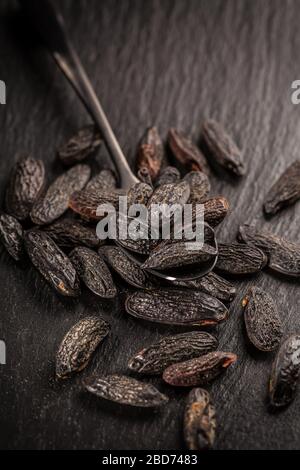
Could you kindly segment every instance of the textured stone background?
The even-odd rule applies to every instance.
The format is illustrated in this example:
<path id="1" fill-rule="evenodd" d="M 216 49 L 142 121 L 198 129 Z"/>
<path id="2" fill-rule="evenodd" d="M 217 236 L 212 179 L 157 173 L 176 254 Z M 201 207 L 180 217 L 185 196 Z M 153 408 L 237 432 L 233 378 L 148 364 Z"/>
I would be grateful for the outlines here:
<path id="1" fill-rule="evenodd" d="M 128 159 L 133 162 L 138 140 L 147 126 L 156 123 L 164 136 L 169 126 L 176 126 L 199 138 L 201 119 L 211 116 L 223 122 L 243 148 L 248 169 L 246 177 L 237 184 L 218 178 L 212 179 L 213 193 L 226 195 L 231 202 L 231 214 L 219 230 L 219 239 L 234 240 L 239 223 L 256 220 L 258 225 L 298 241 L 300 206 L 296 205 L 268 222 L 264 219 L 261 208 L 263 197 L 280 172 L 299 155 L 300 131 L 300 108 L 290 103 L 290 83 L 299 78 L 300 29 L 299 25 L 300 1 L 285 0 L 64 0 L 57 3 L 63 11 L 68 29 Z M 85 291 L 79 302 L 58 298 L 41 279 L 34 269 L 16 265 L 2 249 L 0 275 L 1 302 L 0 315 L 0 337 L 7 343 L 7 366 L 0 366 L 0 447 L 19 449 L 173 449 L 182 447 L 181 421 L 185 392 L 171 390 L 154 381 L 171 396 L 170 404 L 159 412 L 139 412 L 108 406 L 81 392 L 81 377 L 95 369 L 101 373 L 125 371 L 127 358 L 142 346 L 150 343 L 166 331 L 158 326 L 143 324 L 127 316 L 123 309 L 124 291 L 115 302 L 107 304 Z M 84 109 L 50 58 L 30 34 L 16 13 L 17 2 L 5 0 L 0 5 L 0 77 L 7 85 L 7 104 L 0 107 L 0 187 L 2 196 L 10 169 L 19 154 L 29 153 L 44 160 L 51 180 L 61 169 L 55 159 L 55 150 L 78 126 L 89 121 Z M 286 334 L 300 330 L 299 303 L 299 285 L 295 282 L 284 281 L 267 273 L 239 284 L 238 296 L 232 305 L 230 318 L 218 331 L 221 347 L 239 354 L 238 364 L 210 388 L 219 415 L 216 449 L 290 449 L 299 447 L 300 434 L 299 397 L 291 407 L 279 414 L 269 414 L 266 404 L 266 392 L 272 354 L 258 354 L 246 345 L 240 305 L 240 301 L 248 286 L 256 284 L 268 289 L 278 303 Z M 112 334 L 95 355 L 93 362 L 81 376 L 58 385 L 53 379 L 55 353 L 63 335 L 80 317 L 92 312 L 101 314 L 112 323 Z M 101 166 L 109 164 L 106 154 L 102 151 L 98 159 Z"/>

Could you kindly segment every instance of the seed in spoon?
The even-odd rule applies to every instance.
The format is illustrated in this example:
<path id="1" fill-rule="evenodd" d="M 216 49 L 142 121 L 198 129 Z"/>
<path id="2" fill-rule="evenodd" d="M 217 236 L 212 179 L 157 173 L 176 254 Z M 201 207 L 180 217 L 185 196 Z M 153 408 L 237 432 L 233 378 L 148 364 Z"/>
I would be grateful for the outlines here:
<path id="1" fill-rule="evenodd" d="M 152 187 L 145 183 L 141 182 L 134 184 L 129 190 L 127 194 L 127 203 L 129 207 L 133 204 L 140 204 L 147 205 L 148 202 L 153 192 L 153 191 Z"/>
<path id="2" fill-rule="evenodd" d="M 161 170 L 161 171 L 156 181 L 155 185 L 156 187 L 161 186 L 165 184 L 177 183 L 179 182 L 181 177 L 179 171 L 176 167 L 172 166 L 168 166 Z"/>
<path id="3" fill-rule="evenodd" d="M 185 267 L 186 266 L 200 265 L 216 257 L 216 249 L 205 243 L 203 246 L 196 241 L 193 241 L 188 243 L 184 241 L 178 241 L 178 242 L 160 245 L 151 252 L 147 260 L 141 265 L 142 269 L 155 269 L 160 271 L 168 269 Z"/>

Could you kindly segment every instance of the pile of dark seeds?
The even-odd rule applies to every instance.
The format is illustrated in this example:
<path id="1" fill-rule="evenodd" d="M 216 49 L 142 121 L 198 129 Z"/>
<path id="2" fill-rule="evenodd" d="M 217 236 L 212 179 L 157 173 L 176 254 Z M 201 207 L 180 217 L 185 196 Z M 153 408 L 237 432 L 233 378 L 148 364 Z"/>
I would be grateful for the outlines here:
<path id="1" fill-rule="evenodd" d="M 236 294 L 235 287 L 218 273 L 233 276 L 250 275 L 266 268 L 293 277 L 300 277 L 300 245 L 248 225 L 240 226 L 237 243 L 220 243 L 218 260 L 214 271 L 200 279 L 189 281 L 177 281 L 175 285 L 158 283 L 148 270 L 154 268 L 161 271 L 182 266 L 193 268 L 210 256 L 209 244 L 187 257 L 181 241 L 125 240 L 103 243 L 96 237 L 97 207 L 102 203 L 110 203 L 117 207 L 118 199 L 124 192 L 118 188 L 114 174 L 108 170 L 103 170 L 91 178 L 90 166 L 80 163 L 97 150 L 101 144 L 100 135 L 93 126 L 86 126 L 58 150 L 58 156 L 64 164 L 70 168 L 45 188 L 45 172 L 43 163 L 30 157 L 20 160 L 14 168 L 6 190 L 5 210 L 0 217 L 0 233 L 3 244 L 11 256 L 17 261 L 27 254 L 34 266 L 59 294 L 67 296 L 79 296 L 81 282 L 96 295 L 104 299 L 114 298 L 118 293 L 111 274 L 116 273 L 128 284 L 138 289 L 127 296 L 125 306 L 127 313 L 139 319 L 171 325 L 189 325 L 193 326 L 214 325 L 227 319 L 229 313 L 228 306 Z M 212 167 L 220 167 L 238 178 L 246 172 L 240 151 L 218 122 L 210 120 L 204 123 L 202 133 L 204 153 L 184 134 L 174 129 L 169 130 L 168 145 L 179 165 L 189 171 L 182 179 L 177 167 L 167 166 L 164 147 L 155 127 L 149 129 L 139 147 L 137 162 L 137 171 L 140 181 L 128 191 L 129 204 L 144 203 L 149 208 L 153 203 L 181 204 L 190 203 L 195 205 L 203 202 L 205 221 L 213 228 L 220 224 L 228 212 L 229 204 L 224 197 L 209 198 L 210 188 L 209 174 Z M 159 375 L 168 384 L 175 387 L 201 387 L 226 371 L 238 358 L 231 352 L 217 351 L 218 341 L 212 334 L 204 331 L 191 331 L 164 337 L 156 343 L 148 346 L 128 360 L 128 369 L 137 375 Z M 273 297 L 258 287 L 252 287 L 243 300 L 246 330 L 251 343 L 261 351 L 278 351 L 270 374 L 269 393 L 270 404 L 275 407 L 285 407 L 294 399 L 300 368 L 300 335 L 292 335 L 282 342 L 283 331 L 281 321 Z M 75 324 L 63 338 L 56 357 L 56 374 L 58 378 L 65 378 L 85 368 L 93 353 L 110 331 L 110 325 L 101 318 L 89 316 Z M 168 398 L 153 386 L 126 375 L 91 376 L 83 383 L 86 390 L 102 398 L 123 404 L 142 407 L 155 407 L 167 404 Z M 208 449 L 214 444 L 216 424 L 215 410 L 208 392 L 201 388 L 193 388 L 188 395 L 183 420 L 184 440 L 190 450 Z M 265 214 L 272 215 L 300 198 L 300 161 L 295 161 L 283 174 L 270 190 L 264 204 Z M 146 256 L 141 267 L 120 248 L 120 244 L 127 250 Z"/>

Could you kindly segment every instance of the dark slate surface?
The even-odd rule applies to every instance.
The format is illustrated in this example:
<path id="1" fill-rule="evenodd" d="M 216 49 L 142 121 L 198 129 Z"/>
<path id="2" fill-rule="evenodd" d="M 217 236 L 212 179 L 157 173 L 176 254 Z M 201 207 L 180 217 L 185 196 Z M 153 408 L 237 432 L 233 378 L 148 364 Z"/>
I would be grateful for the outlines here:
<path id="1" fill-rule="evenodd" d="M 60 1 L 70 33 L 128 159 L 133 162 L 137 142 L 146 127 L 156 122 L 164 136 L 169 126 L 177 126 L 198 138 L 202 118 L 211 116 L 225 123 L 245 152 L 247 175 L 238 185 L 218 177 L 212 179 L 213 193 L 226 195 L 231 203 L 231 213 L 218 233 L 221 240 L 233 240 L 239 223 L 255 220 L 259 226 L 299 241 L 300 204 L 266 222 L 262 214 L 262 200 L 268 188 L 282 170 L 299 155 L 300 135 L 300 108 L 290 103 L 290 83 L 299 77 L 299 61 L 300 38 L 298 1 L 266 0 L 106 0 Z M 40 278 L 32 267 L 16 265 L 2 249 L 0 275 L 1 297 L 0 336 L 7 344 L 7 366 L 1 366 L 0 430 L 0 447 L 13 449 L 174 449 L 182 447 L 181 424 L 184 392 L 176 392 L 159 384 L 170 396 L 170 404 L 159 412 L 139 412 L 111 407 L 81 392 L 81 376 L 60 384 L 53 379 L 55 353 L 64 333 L 80 318 L 89 313 L 101 314 L 112 323 L 112 333 L 82 377 L 96 369 L 100 373 L 125 371 L 126 359 L 142 346 L 151 342 L 165 332 L 162 328 L 141 323 L 127 316 L 123 309 L 124 291 L 115 302 L 105 304 L 85 291 L 79 302 L 59 299 Z M 55 148 L 80 125 L 89 121 L 86 112 L 52 61 L 38 45 L 14 13 L 17 5 L 14 1 L 3 0 L 1 4 L 0 35 L 0 78 L 7 83 L 7 104 L 0 107 L 0 186 L 2 195 L 10 169 L 19 154 L 29 153 L 44 160 L 51 180 L 61 169 L 55 159 Z M 299 284 L 265 274 L 240 283 L 237 298 L 232 304 L 230 318 L 218 331 L 221 347 L 238 353 L 238 364 L 210 388 L 218 413 L 217 449 L 292 449 L 300 447 L 300 395 L 290 409 L 271 415 L 266 406 L 266 390 L 273 354 L 258 354 L 246 346 L 240 305 L 243 294 L 249 285 L 257 284 L 267 289 L 277 300 L 286 334 L 300 330 L 299 301 Z M 102 151 L 97 159 L 102 167 L 109 163 Z"/>

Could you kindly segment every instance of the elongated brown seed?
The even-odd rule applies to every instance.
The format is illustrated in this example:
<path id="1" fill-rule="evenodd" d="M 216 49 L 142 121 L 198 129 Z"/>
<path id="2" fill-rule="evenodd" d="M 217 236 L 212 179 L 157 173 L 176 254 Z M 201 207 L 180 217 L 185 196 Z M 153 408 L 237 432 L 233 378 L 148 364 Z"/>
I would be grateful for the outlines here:
<path id="1" fill-rule="evenodd" d="M 191 192 L 190 193 L 189 203 L 200 203 L 204 202 L 209 194 L 211 188 L 209 180 L 206 174 L 200 171 L 191 171 L 185 175 L 184 180 L 189 183 Z"/>
<path id="2" fill-rule="evenodd" d="M 40 195 L 45 185 L 45 170 L 43 162 L 41 160 L 37 160 L 31 157 L 26 157 L 19 160 L 13 169 L 6 191 L 5 203 L 6 211 L 18 219 L 23 220 L 27 218 L 31 210 L 33 205 Z"/>
<path id="3" fill-rule="evenodd" d="M 164 381 L 173 386 L 188 387 L 200 386 L 209 383 L 221 374 L 225 372 L 229 366 L 237 360 L 237 356 L 234 354 L 229 352 L 215 351 L 216 352 L 211 352 L 203 356 L 186 361 L 174 364 L 165 369 L 163 376 Z"/>
<path id="4" fill-rule="evenodd" d="M 184 241 L 179 241 L 177 242 L 158 245 L 150 254 L 146 261 L 141 265 L 142 269 L 153 269 L 162 271 L 167 269 L 197 265 L 208 261 L 216 257 L 217 253 L 216 249 L 208 244 L 204 244 L 203 246 L 196 241 L 193 241 L 188 243 Z"/>
<path id="5" fill-rule="evenodd" d="M 201 278 L 187 281 L 183 280 L 178 280 L 172 281 L 172 284 L 179 287 L 185 287 L 190 289 L 199 290 L 219 299 L 224 302 L 228 302 L 232 301 L 236 294 L 236 288 L 232 283 L 213 272 L 210 272 L 205 276 Z"/>
<path id="6" fill-rule="evenodd" d="M 189 450 L 200 451 L 209 449 L 213 446 L 215 438 L 216 423 L 215 410 L 214 406 L 211 401 L 210 394 L 205 390 L 200 388 L 196 388 L 191 390 L 188 396 L 184 413 L 184 438 L 186 446 Z"/>
<path id="7" fill-rule="evenodd" d="M 119 196 L 123 193 L 118 191 L 112 190 L 95 191 L 87 190 L 82 190 L 80 191 L 73 192 L 68 201 L 69 208 L 83 218 L 89 220 L 101 220 L 111 207 L 113 209 L 118 207 L 119 200 Z M 100 206 L 104 209 L 99 211 Z"/>
<path id="8" fill-rule="evenodd" d="M 96 253 L 90 249 L 85 247 L 77 247 L 71 252 L 69 256 L 80 278 L 89 289 L 95 294 L 103 298 L 113 298 L 117 293 L 111 274 L 107 266 L 101 257 Z"/>
<path id="9" fill-rule="evenodd" d="M 0 216 L 0 239 L 7 251 L 16 261 L 20 260 L 23 254 L 23 230 L 21 225 L 18 220 L 11 216 L 7 214 L 2 213 Z"/>
<path id="10" fill-rule="evenodd" d="M 82 128 L 65 143 L 59 147 L 58 152 L 59 157 L 65 165 L 72 165 L 81 161 L 85 159 L 99 148 L 102 142 L 100 134 L 95 125 L 89 125 Z"/>
<path id="11" fill-rule="evenodd" d="M 296 395 L 297 385 L 300 373 L 300 335 L 292 335 L 283 342 L 277 354 L 272 367 L 271 375 L 269 385 L 269 396 L 271 405 L 275 407 L 283 407 L 288 405 L 292 402 Z"/>
<path id="12" fill-rule="evenodd" d="M 172 166 L 167 166 L 161 170 L 155 184 L 156 187 L 166 184 L 177 183 L 180 181 L 181 176 L 179 171 L 176 167 Z"/>
<path id="13" fill-rule="evenodd" d="M 209 157 L 218 165 L 222 168 L 237 176 L 241 176 L 245 174 L 245 169 L 242 157 L 241 152 L 232 139 L 220 124 L 213 120 L 208 120 L 203 123 L 202 135 L 210 153 Z"/>
<path id="14" fill-rule="evenodd" d="M 216 338 L 207 332 L 192 331 L 194 332 L 190 332 L 164 337 L 157 342 L 143 349 L 132 357 L 128 363 L 129 369 L 139 374 L 154 375 L 158 375 L 162 373 L 166 367 L 172 364 L 203 355 L 217 348 L 218 342 Z"/>
<path id="15" fill-rule="evenodd" d="M 183 182 L 166 184 L 157 187 L 150 198 L 147 207 L 151 209 L 151 205 L 156 204 L 169 204 L 167 205 L 178 204 L 182 205 L 188 202 L 190 194 L 190 187 L 188 183 L 184 181 Z"/>
<path id="16" fill-rule="evenodd" d="M 268 266 L 272 271 L 277 272 L 289 277 L 300 277 L 300 243 L 292 242 L 286 239 L 273 234 L 268 231 L 258 229 L 254 226 L 245 224 L 239 228 L 238 239 L 250 245 L 258 248 L 264 252 L 268 258 Z"/>
<path id="17" fill-rule="evenodd" d="M 206 200 L 203 204 L 204 215 L 204 219 L 211 227 L 215 227 L 223 221 L 227 214 L 229 210 L 229 203 L 226 198 L 222 197 L 214 197 Z M 198 208 L 196 204 L 194 204 L 192 209 L 193 213 L 193 220 L 195 219 Z M 201 209 L 202 211 L 202 206 Z"/>
<path id="18" fill-rule="evenodd" d="M 291 164 L 284 172 L 271 188 L 267 195 L 265 199 L 264 205 L 264 209 L 265 213 L 269 215 L 273 215 L 285 207 L 293 204 L 300 199 L 300 161 L 298 160 Z"/>
<path id="19" fill-rule="evenodd" d="M 141 269 L 139 265 L 126 255 L 124 251 L 120 247 L 114 246 L 104 246 L 99 249 L 99 254 L 104 257 L 105 261 L 129 284 L 139 288 L 144 288 L 149 287 L 150 283 L 146 273 Z"/>
<path id="20" fill-rule="evenodd" d="M 125 307 L 127 312 L 135 317 L 149 321 L 167 324 L 182 325 L 204 325 L 215 324 L 226 319 L 228 315 L 228 310 L 220 301 L 202 292 L 189 291 L 185 291 L 177 289 L 165 289 L 154 289 L 148 292 L 136 292 L 128 296 L 126 300 Z"/>
<path id="21" fill-rule="evenodd" d="M 56 358 L 56 376 L 59 378 L 66 378 L 72 374 L 80 371 L 86 367 L 90 360 L 92 355 L 102 340 L 106 337 L 110 330 L 110 325 L 102 319 L 98 317 L 89 316 L 81 320 L 70 329 L 64 337 L 59 347 Z"/>
<path id="22" fill-rule="evenodd" d="M 248 337 L 252 344 L 258 349 L 262 351 L 272 351 L 279 346 L 283 332 L 281 320 L 275 303 L 270 295 L 263 290 L 257 287 L 252 287 L 244 298 L 242 304 L 245 309 L 244 314 L 245 323 Z"/>
<path id="23" fill-rule="evenodd" d="M 267 262 L 267 257 L 261 250 L 255 247 L 237 243 L 218 243 L 219 253 L 218 259 L 216 265 L 216 269 L 222 272 L 234 275 L 244 275 L 256 273 L 262 270 L 265 266 Z"/>
<path id="24" fill-rule="evenodd" d="M 146 184 L 152 188 L 153 188 L 153 183 L 150 172 L 149 171 L 147 167 L 143 167 L 139 169 L 137 173 L 138 178 L 141 182 Z"/>
<path id="25" fill-rule="evenodd" d="M 82 245 L 92 248 L 98 248 L 101 242 L 97 237 L 95 228 L 87 227 L 81 222 L 77 220 L 69 219 L 62 219 L 55 222 L 42 228 L 61 248 L 71 248 L 75 246 Z"/>
<path id="26" fill-rule="evenodd" d="M 137 407 L 148 407 L 152 408 L 164 405 L 168 402 L 168 398 L 157 390 L 153 385 L 141 382 L 133 378 L 120 375 L 107 375 L 109 376 L 97 377 L 91 377 L 85 380 L 84 383 L 86 390 L 103 399 L 126 405 Z"/>
<path id="27" fill-rule="evenodd" d="M 117 183 L 115 175 L 112 171 L 108 169 L 104 169 L 94 176 L 87 184 L 85 188 L 88 191 L 94 192 L 112 190 L 116 189 L 117 185 Z"/>
<path id="28" fill-rule="evenodd" d="M 65 296 L 78 296 L 80 293 L 80 283 L 74 267 L 70 260 L 61 250 L 56 244 L 46 233 L 36 230 L 32 230 L 24 234 L 25 246 L 28 254 L 33 264 L 41 274 L 55 289 L 59 293 Z"/>
<path id="29" fill-rule="evenodd" d="M 140 204 L 147 205 L 148 202 L 153 192 L 153 191 L 152 187 L 145 183 L 141 182 L 134 184 L 129 190 L 127 194 L 127 203 L 129 207 L 133 204 Z"/>
<path id="30" fill-rule="evenodd" d="M 142 142 L 138 149 L 137 166 L 138 171 L 145 166 L 149 171 L 151 178 L 155 181 L 160 171 L 164 157 L 163 145 L 157 129 L 156 127 L 152 127 L 147 130 Z"/>
<path id="31" fill-rule="evenodd" d="M 59 218 L 68 208 L 69 199 L 72 193 L 81 189 L 85 186 L 90 177 L 90 167 L 86 165 L 78 164 L 59 176 L 50 186 L 45 194 L 37 200 L 32 209 L 30 215 L 33 222 L 39 225 L 48 224 Z"/>
<path id="32" fill-rule="evenodd" d="M 189 170 L 201 171 L 207 174 L 210 174 L 209 167 L 207 161 L 205 157 L 199 148 L 185 135 L 181 132 L 171 127 L 168 134 L 168 142 L 173 154 L 177 160 L 179 162 Z"/>

